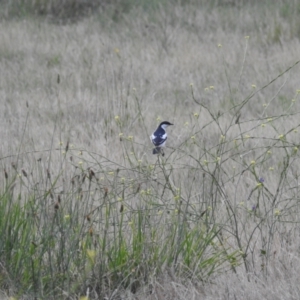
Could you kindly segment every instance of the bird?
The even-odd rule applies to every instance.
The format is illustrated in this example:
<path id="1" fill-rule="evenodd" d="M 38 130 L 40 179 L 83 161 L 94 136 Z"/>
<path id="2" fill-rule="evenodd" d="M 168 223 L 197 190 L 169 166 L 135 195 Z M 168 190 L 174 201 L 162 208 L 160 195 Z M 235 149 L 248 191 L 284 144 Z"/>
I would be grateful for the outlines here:
<path id="1" fill-rule="evenodd" d="M 161 153 L 163 157 L 164 155 L 164 153 L 161 147 L 164 147 L 166 142 L 167 138 L 166 128 L 171 125 L 173 125 L 173 124 L 167 121 L 163 121 L 165 122 L 161 122 L 155 131 L 154 131 L 150 137 L 151 142 L 153 143 L 155 147 L 153 150 L 153 154 L 157 154 Z"/>

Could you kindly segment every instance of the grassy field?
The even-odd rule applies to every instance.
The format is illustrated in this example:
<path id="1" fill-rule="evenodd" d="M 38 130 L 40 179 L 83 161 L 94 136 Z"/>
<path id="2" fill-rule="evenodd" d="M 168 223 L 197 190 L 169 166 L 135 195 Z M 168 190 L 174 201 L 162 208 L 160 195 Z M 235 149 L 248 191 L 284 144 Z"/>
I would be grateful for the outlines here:
<path id="1" fill-rule="evenodd" d="M 116 11 L 96 12 L 75 22 L 59 22 L 44 15 L 23 14 L 16 19 L 8 6 L 2 12 L 0 26 L 0 93 L 1 100 L 0 245 L 0 281 L 1 299 L 266 299 L 300 299 L 299 224 L 300 202 L 299 194 L 300 98 L 299 66 L 300 56 L 300 3 L 279 1 L 274 5 L 268 1 L 246 3 L 219 1 L 211 5 L 205 2 L 197 5 L 192 1 L 187 4 L 171 3 L 150 7 L 140 6 L 129 9 L 115 17 Z M 169 130 L 165 157 L 153 155 L 149 136 L 160 122 L 165 120 L 175 123 Z"/>

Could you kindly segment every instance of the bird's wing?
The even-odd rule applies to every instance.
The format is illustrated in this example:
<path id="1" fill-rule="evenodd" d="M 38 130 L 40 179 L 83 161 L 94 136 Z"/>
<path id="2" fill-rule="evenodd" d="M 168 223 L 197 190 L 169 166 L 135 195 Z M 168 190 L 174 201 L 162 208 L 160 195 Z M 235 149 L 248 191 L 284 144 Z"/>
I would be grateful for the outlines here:
<path id="1" fill-rule="evenodd" d="M 151 140 L 153 144 L 157 147 L 162 145 L 167 139 L 167 134 L 160 135 L 156 135 L 156 136 L 152 134 L 151 136 Z"/>

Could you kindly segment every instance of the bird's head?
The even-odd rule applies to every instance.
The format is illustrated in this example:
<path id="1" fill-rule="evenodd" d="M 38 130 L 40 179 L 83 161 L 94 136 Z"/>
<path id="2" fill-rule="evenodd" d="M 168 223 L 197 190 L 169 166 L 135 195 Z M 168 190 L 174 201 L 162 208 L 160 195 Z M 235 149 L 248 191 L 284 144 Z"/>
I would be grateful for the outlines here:
<path id="1" fill-rule="evenodd" d="M 173 124 L 167 121 L 163 121 L 165 122 L 160 123 L 159 127 L 163 128 L 165 130 L 168 126 L 173 125 Z"/>

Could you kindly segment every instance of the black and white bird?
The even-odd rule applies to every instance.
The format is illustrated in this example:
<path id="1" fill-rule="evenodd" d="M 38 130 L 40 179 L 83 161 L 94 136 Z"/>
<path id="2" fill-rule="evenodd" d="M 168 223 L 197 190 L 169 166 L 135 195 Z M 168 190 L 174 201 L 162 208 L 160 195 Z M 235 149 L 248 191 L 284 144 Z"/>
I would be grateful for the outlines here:
<path id="1" fill-rule="evenodd" d="M 153 154 L 157 154 L 161 153 L 164 157 L 164 153 L 161 147 L 164 147 L 166 142 L 167 138 L 166 128 L 171 125 L 173 125 L 173 124 L 167 121 L 163 121 L 165 122 L 160 123 L 158 127 L 150 137 L 151 141 L 154 145 L 155 147 L 153 150 Z"/>

